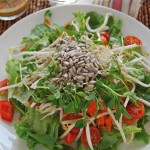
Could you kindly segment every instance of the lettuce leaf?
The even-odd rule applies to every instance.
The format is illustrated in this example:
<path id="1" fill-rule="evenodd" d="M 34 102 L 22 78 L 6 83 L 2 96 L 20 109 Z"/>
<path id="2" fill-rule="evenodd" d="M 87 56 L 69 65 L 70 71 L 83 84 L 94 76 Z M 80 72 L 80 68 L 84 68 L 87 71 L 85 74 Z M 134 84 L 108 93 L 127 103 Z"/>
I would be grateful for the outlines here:
<path id="1" fill-rule="evenodd" d="M 56 113 L 52 116 L 50 116 L 42 120 L 40 119 L 46 114 L 42 114 L 35 108 L 31 108 L 33 109 L 28 109 L 28 110 L 25 115 L 26 116 L 23 116 L 20 122 L 15 124 L 16 133 L 17 133 L 19 137 L 27 141 L 27 144 L 30 150 L 34 150 L 35 145 L 39 144 L 38 143 L 46 147 L 51 150 L 55 149 L 54 148 L 62 149 L 62 146 L 57 144 L 58 134 L 58 130 L 60 125 L 58 117 L 58 114 Z"/>

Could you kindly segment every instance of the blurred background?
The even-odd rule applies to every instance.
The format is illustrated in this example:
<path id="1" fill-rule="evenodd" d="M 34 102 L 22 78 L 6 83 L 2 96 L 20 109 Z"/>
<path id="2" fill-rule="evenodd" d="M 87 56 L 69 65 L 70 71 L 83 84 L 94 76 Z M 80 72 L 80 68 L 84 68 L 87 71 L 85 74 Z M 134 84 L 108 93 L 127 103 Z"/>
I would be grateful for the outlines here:
<path id="1" fill-rule="evenodd" d="M 150 29 L 150 0 L 77 0 L 78 1 L 74 3 L 85 3 L 97 5 L 101 5 L 103 6 L 112 8 L 125 13 L 135 18 L 146 26 Z M 8 21 L 0 20 L 0 35 L 11 26 L 16 22 L 28 15 L 33 13 L 37 11 L 45 8 L 52 7 L 56 5 L 62 5 L 60 4 L 61 3 L 57 4 L 53 1 L 54 2 L 49 2 L 52 0 L 30 0 L 29 6 L 27 10 L 21 16 L 14 20 Z M 1 11 L 2 1 L 4 0 L 0 0 L 0 9 Z M 60 2 L 64 2 L 64 0 L 57 0 Z M 67 0 L 67 3 L 69 3 L 69 0 Z M 73 2 L 76 0 L 72 0 L 70 0 Z M 25 0 L 21 0 L 23 1 Z"/>

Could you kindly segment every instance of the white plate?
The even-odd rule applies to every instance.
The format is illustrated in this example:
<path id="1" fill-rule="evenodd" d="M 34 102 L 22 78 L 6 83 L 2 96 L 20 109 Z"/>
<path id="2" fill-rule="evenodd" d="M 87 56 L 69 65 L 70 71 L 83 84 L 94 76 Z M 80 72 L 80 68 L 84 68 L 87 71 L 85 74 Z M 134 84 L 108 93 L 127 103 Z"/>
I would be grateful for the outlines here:
<path id="1" fill-rule="evenodd" d="M 31 30 L 34 26 L 43 22 L 43 18 L 45 11 L 49 9 L 53 12 L 52 19 L 52 23 L 60 24 L 64 24 L 68 21 L 72 19 L 72 12 L 78 11 L 85 12 L 94 11 L 104 15 L 108 12 L 112 12 L 115 16 L 117 18 L 121 18 L 123 22 L 123 26 L 122 31 L 123 35 L 134 35 L 138 37 L 142 40 L 144 47 L 145 50 L 148 51 L 149 42 L 150 36 L 150 32 L 148 28 L 147 28 L 139 22 L 132 18 L 124 14 L 114 10 L 107 8 L 98 6 L 84 5 L 69 5 L 65 6 L 62 6 L 54 7 L 42 10 L 31 15 L 25 18 L 18 22 L 10 28 L 3 34 L 1 35 L 0 40 L 0 65 L 1 63 L 0 70 L 0 80 L 1 80 L 6 77 L 5 66 L 8 56 L 8 48 L 12 46 L 16 45 L 20 43 L 22 37 L 27 36 L 28 36 Z M 12 125 L 7 124 L 0 120 L 0 150 L 27 150 L 27 148 L 26 143 L 22 140 L 18 138 Z M 119 150 L 126 150 L 124 149 L 133 150 L 150 150 L 150 144 L 146 146 L 142 143 L 138 142 L 135 143 L 130 145 L 124 146 L 120 146 Z M 148 128 L 150 131 L 150 126 Z"/>

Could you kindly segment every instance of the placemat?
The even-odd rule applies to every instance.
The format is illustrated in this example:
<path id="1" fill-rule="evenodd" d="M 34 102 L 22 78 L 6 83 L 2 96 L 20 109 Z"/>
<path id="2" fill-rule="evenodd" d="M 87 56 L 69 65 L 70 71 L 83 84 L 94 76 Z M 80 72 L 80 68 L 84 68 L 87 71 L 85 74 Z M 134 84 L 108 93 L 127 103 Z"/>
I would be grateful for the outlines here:
<path id="1" fill-rule="evenodd" d="M 15 20 L 11 21 L 4 21 L 0 20 L 0 35 L 11 26 L 18 21 L 28 15 L 33 13 L 37 11 L 45 8 L 50 7 L 49 1 L 47 0 L 31 0 L 30 5 L 28 9 L 25 13 L 25 14 Z M 137 19 L 138 20 L 143 23 L 143 24 L 149 28 L 150 28 L 150 0 L 145 0 L 143 4 L 139 11 L 139 13 Z"/>

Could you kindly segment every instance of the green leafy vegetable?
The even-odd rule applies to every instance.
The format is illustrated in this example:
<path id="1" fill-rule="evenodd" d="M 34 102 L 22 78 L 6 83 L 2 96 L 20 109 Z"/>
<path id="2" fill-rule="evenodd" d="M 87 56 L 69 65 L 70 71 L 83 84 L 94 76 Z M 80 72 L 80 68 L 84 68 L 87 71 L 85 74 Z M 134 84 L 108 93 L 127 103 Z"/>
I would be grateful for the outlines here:
<path id="1" fill-rule="evenodd" d="M 90 17 L 89 24 L 92 29 L 94 29 L 100 26 L 100 24 L 101 26 L 104 21 L 104 16 L 99 14 L 95 12 L 88 12 L 85 17 L 87 19 L 89 17 Z"/>

